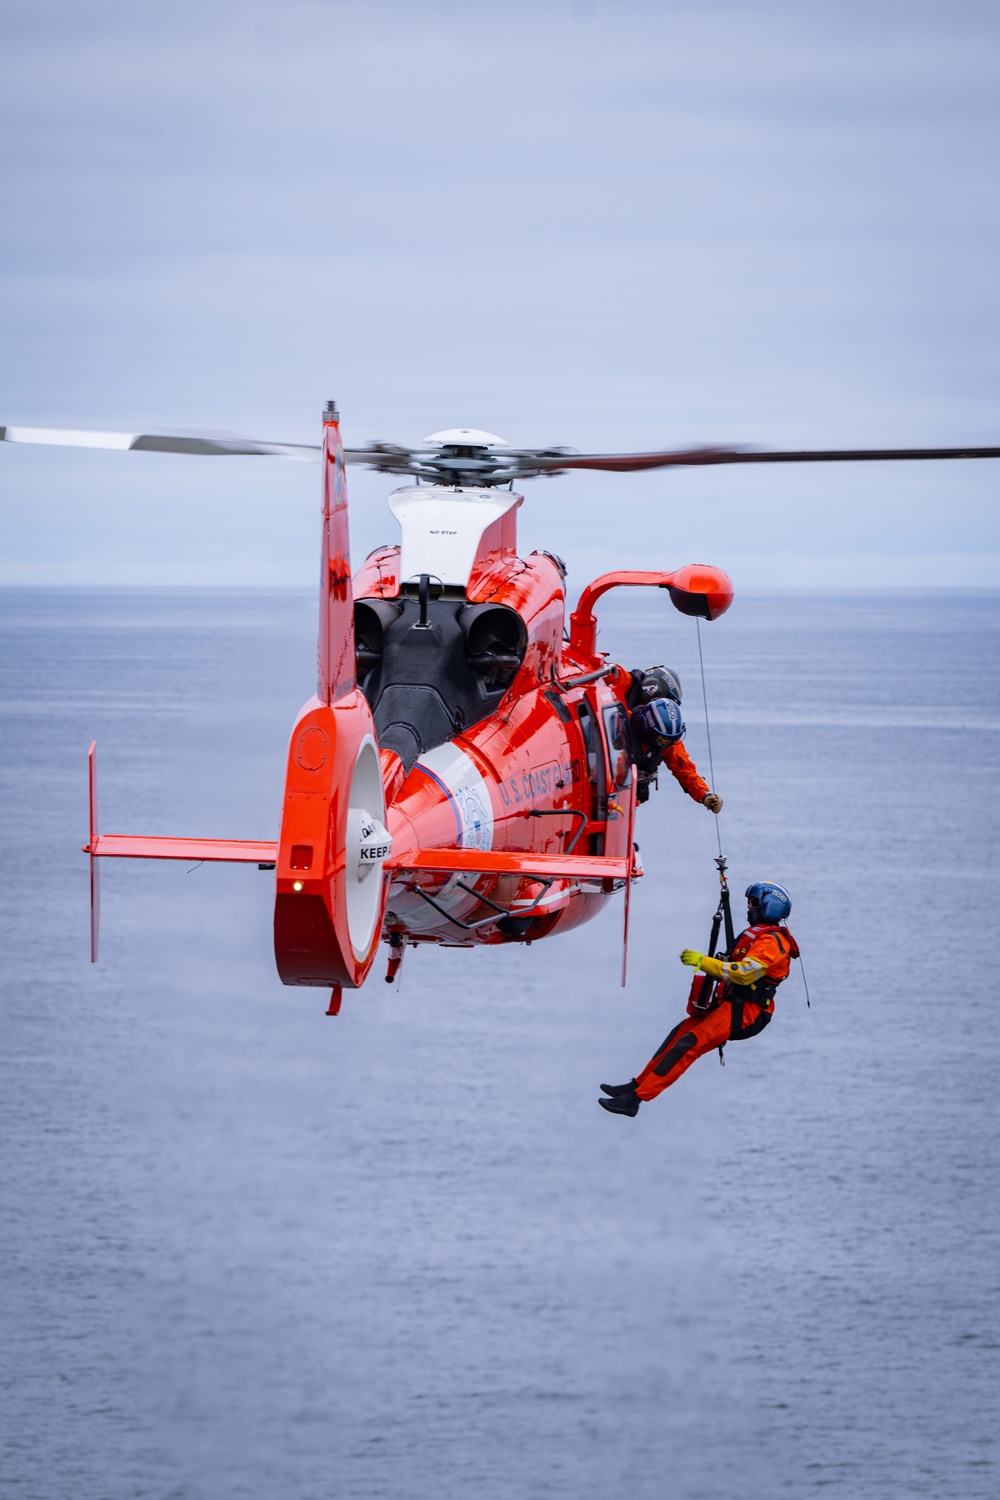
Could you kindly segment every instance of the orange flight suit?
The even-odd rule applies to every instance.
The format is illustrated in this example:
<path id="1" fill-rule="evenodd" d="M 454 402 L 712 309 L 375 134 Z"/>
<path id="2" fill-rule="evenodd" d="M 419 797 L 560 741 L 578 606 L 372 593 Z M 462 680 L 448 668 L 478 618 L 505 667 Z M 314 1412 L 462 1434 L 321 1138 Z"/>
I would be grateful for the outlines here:
<path id="1" fill-rule="evenodd" d="M 676 1026 L 636 1079 L 636 1094 L 640 1100 L 651 1100 L 673 1083 L 703 1054 L 724 1045 L 727 1041 L 746 1039 L 759 1033 L 771 1021 L 776 987 L 788 976 L 791 958 L 798 956 L 798 946 L 787 929 L 774 925 L 760 925 L 745 930 L 737 939 L 728 961 L 704 960 L 702 970 L 725 980 L 721 1001 L 705 1013 L 696 1012 Z"/>
<path id="2" fill-rule="evenodd" d="M 668 769 L 684 790 L 696 801 L 702 802 L 709 793 L 710 789 L 698 772 L 682 741 L 678 739 L 664 747 L 661 763 Z"/>

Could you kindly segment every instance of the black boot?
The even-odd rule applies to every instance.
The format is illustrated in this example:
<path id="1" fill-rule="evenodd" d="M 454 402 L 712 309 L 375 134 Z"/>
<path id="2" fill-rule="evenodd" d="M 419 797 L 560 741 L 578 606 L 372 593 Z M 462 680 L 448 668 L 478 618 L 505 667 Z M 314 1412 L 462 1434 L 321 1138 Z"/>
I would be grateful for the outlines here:
<path id="1" fill-rule="evenodd" d="M 635 1092 L 633 1086 L 628 1093 L 621 1093 L 609 1098 L 599 1098 L 598 1102 L 602 1108 L 608 1112 L 633 1117 L 637 1115 L 641 1101 Z"/>
<path id="2" fill-rule="evenodd" d="M 634 1078 L 627 1083 L 619 1085 L 613 1085 L 601 1084 L 600 1088 L 603 1093 L 613 1098 L 630 1094 L 635 1091 L 638 1081 Z"/>

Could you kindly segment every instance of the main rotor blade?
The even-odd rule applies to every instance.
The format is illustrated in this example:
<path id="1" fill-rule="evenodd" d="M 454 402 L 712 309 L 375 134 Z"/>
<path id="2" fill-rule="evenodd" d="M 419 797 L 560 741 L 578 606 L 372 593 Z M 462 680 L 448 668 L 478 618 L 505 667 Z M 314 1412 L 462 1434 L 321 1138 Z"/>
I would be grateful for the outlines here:
<path id="1" fill-rule="evenodd" d="M 763 450 L 731 446 L 711 446 L 651 453 L 611 454 L 583 454 L 554 450 L 508 450 L 501 454 L 475 454 L 440 457 L 434 450 L 377 442 L 365 448 L 343 450 L 347 464 L 366 464 L 384 472 L 439 482 L 494 485 L 538 475 L 577 470 L 628 472 L 667 467 L 690 467 L 729 464 L 928 460 L 932 459 L 1000 458 L 1000 446 L 887 449 Z M 210 456 L 271 456 L 295 461 L 318 462 L 321 451 L 320 445 L 271 442 L 224 433 L 126 433 L 0 425 L 0 442 Z"/>
<path id="2" fill-rule="evenodd" d="M 425 453 L 431 453 L 435 451 L 430 449 L 418 449 L 382 442 L 373 442 L 363 449 L 343 449 L 345 464 L 366 464 L 386 472 L 409 472 L 416 458 Z"/>
<path id="3" fill-rule="evenodd" d="M 588 469 L 623 472 L 674 466 L 701 466 L 727 464 L 951 459 L 968 458 L 1000 458 L 1000 446 L 994 447 L 949 447 L 889 449 L 781 450 L 757 450 L 734 447 L 711 447 L 642 454 L 579 455 L 526 460 L 534 472 L 555 472 L 571 469 Z"/>
<path id="4" fill-rule="evenodd" d="M 143 451 L 211 456 L 273 456 L 292 460 L 317 462 L 321 451 L 318 445 L 289 444 L 261 441 L 228 434 L 204 435 L 177 433 L 148 433 L 140 434 L 12 426 L 0 427 L 0 440 L 13 443 L 34 444 L 128 451 Z"/>

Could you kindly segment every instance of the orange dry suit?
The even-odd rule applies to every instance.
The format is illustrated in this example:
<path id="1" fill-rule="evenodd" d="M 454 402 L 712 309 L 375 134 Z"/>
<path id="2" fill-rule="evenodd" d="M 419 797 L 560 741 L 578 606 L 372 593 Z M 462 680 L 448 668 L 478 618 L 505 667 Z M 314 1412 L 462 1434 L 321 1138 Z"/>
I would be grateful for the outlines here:
<path id="1" fill-rule="evenodd" d="M 685 792 L 700 804 L 709 793 L 710 789 L 698 772 L 682 741 L 678 738 L 663 749 L 662 764 L 668 768 Z"/>
<path id="2" fill-rule="evenodd" d="M 710 789 L 698 772 L 682 741 L 680 737 L 664 746 L 645 747 L 637 744 L 636 762 L 638 773 L 637 799 L 641 804 L 648 800 L 650 782 L 656 775 L 661 765 L 667 768 L 686 792 L 696 801 L 703 802 Z"/>
<path id="3" fill-rule="evenodd" d="M 777 986 L 788 976 L 791 959 L 799 956 L 798 944 L 787 928 L 770 924 L 750 927 L 739 935 L 727 960 L 703 957 L 698 968 L 714 979 L 723 981 L 721 998 L 706 1012 L 697 1012 L 677 1025 L 635 1080 L 638 1099 L 650 1100 L 676 1081 L 699 1056 L 732 1040 L 742 1040 L 758 1034 L 771 1020 Z"/>
<path id="4" fill-rule="evenodd" d="M 635 760 L 638 772 L 637 785 L 637 801 L 643 804 L 648 800 L 651 782 L 656 776 L 661 764 L 667 768 L 685 791 L 700 804 L 710 792 L 710 788 L 700 776 L 680 737 L 665 744 L 645 744 L 638 733 L 634 737 Z M 631 685 L 626 697 L 626 706 L 630 711 L 635 709 L 641 700 L 641 685 L 644 673 L 634 671 L 631 675 Z"/>

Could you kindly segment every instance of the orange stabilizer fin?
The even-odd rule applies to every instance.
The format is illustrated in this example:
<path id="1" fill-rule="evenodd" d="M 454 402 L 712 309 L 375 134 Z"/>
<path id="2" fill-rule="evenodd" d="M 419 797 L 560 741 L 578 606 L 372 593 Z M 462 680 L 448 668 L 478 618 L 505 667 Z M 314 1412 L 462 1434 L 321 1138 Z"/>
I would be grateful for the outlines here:
<path id="1" fill-rule="evenodd" d="M 98 830 L 96 742 L 91 741 L 88 754 L 89 790 L 89 839 L 82 851 L 90 856 L 91 962 L 96 963 L 98 958 L 100 906 L 99 858 L 121 858 L 252 863 L 271 868 L 276 862 L 278 844 L 274 841 L 247 841 L 132 835 L 101 835 Z"/>
<path id="2" fill-rule="evenodd" d="M 269 864 L 276 862 L 278 844 L 273 841 L 249 841 L 121 835 L 92 835 L 92 843 L 83 849 L 90 854 L 91 859 L 105 857 L 254 863 Z"/>
<path id="3" fill-rule="evenodd" d="M 322 703 L 329 705 L 338 701 L 356 688 L 354 617 L 349 538 L 347 492 L 343 451 L 336 405 L 330 402 L 324 414 L 322 461 L 323 487 L 323 532 L 321 572 L 317 695 Z"/>
<path id="4" fill-rule="evenodd" d="M 98 959 L 100 913 L 100 891 L 99 870 L 94 853 L 98 840 L 98 816 L 96 770 L 96 741 L 91 741 L 88 754 L 89 794 L 89 842 L 85 849 L 90 855 L 89 865 L 90 873 L 90 919 L 91 941 L 91 963 L 96 963 Z"/>

